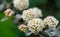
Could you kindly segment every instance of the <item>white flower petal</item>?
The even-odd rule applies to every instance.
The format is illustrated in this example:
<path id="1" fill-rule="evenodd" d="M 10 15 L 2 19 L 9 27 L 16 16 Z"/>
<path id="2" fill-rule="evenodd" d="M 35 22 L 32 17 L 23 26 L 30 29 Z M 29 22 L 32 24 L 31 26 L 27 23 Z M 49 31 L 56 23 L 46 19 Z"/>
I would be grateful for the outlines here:
<path id="1" fill-rule="evenodd" d="M 29 7 L 29 0 L 13 0 L 14 7 L 19 10 L 23 10 Z"/>
<path id="2" fill-rule="evenodd" d="M 56 18 L 52 16 L 49 16 L 45 18 L 44 21 L 45 25 L 48 25 L 49 27 L 56 28 L 56 27 L 59 22 Z"/>
<path id="3" fill-rule="evenodd" d="M 44 27 L 44 23 L 42 19 L 38 18 L 33 18 L 35 19 L 30 20 L 27 25 L 27 26 L 31 32 L 35 33 L 37 30 L 37 32 L 42 31 L 42 30 Z"/>
<path id="4" fill-rule="evenodd" d="M 35 18 L 42 17 L 42 13 L 41 10 L 35 7 L 33 8 L 31 8 L 27 10 L 24 10 L 22 16 L 23 20 L 25 20 L 27 22 L 32 19 Z"/>

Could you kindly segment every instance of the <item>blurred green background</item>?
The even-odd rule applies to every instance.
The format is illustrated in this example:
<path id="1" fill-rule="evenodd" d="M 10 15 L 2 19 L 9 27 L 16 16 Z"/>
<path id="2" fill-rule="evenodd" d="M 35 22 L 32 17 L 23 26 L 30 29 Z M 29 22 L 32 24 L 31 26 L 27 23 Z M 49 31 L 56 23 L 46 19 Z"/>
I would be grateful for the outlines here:
<path id="1" fill-rule="evenodd" d="M 30 5 L 29 8 L 36 7 L 40 8 L 41 9 L 43 14 L 43 18 L 44 18 L 49 15 L 53 15 L 54 16 L 60 21 L 60 0 L 28 0 L 30 1 Z M 7 21 L 1 22 L 0 23 L 0 37 L 25 37 L 23 32 L 21 32 L 13 22 L 12 19 L 13 21 L 13 17 L 10 17 Z M 4 11 L 0 11 L 0 20 L 5 16 L 3 12 Z M 11 0 L 5 0 L 9 3 L 13 1 Z M 59 27 L 59 24 L 58 25 Z M 31 37 L 31 36 L 30 35 L 30 37 Z"/>

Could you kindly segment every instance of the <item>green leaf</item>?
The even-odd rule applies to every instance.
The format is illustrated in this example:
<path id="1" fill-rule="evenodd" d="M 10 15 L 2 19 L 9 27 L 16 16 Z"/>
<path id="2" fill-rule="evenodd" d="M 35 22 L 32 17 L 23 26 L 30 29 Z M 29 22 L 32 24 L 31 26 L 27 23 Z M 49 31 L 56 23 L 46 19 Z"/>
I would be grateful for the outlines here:
<path id="1" fill-rule="evenodd" d="M 10 17 L 7 21 L 1 22 L 0 23 L 0 37 L 24 37 L 24 33 L 19 30 L 16 25 L 14 25 L 12 21 L 12 17 Z M 1 12 L 0 15 L 1 15 L 0 18 L 3 18 L 2 14 L 3 15 Z"/>

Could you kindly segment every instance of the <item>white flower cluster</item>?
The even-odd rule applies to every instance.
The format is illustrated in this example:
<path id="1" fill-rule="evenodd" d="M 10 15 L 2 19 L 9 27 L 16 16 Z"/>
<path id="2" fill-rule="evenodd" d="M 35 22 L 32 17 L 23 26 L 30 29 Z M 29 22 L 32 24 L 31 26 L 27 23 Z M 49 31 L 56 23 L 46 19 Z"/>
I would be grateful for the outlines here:
<path id="1" fill-rule="evenodd" d="M 13 10 L 9 9 L 8 9 L 5 11 L 4 12 L 6 16 L 10 16 L 14 15 L 15 12 Z"/>
<path id="2" fill-rule="evenodd" d="M 59 21 L 55 17 L 52 16 L 49 16 L 44 19 L 43 21 L 40 17 L 42 17 L 43 15 L 41 9 L 39 9 L 39 8 L 35 7 L 34 8 L 27 9 L 29 7 L 29 0 L 13 0 L 13 4 L 15 8 L 18 10 L 24 10 L 21 16 L 20 14 L 17 13 L 15 14 L 15 12 L 12 9 L 7 9 L 6 11 L 4 11 L 5 15 L 9 17 L 15 14 L 15 18 L 14 18 L 15 20 L 12 21 L 17 24 L 17 23 L 20 24 L 18 27 L 20 31 L 20 30 L 23 31 L 24 33 L 27 33 L 26 35 L 30 35 L 31 33 L 34 33 L 35 34 L 36 33 L 36 34 L 38 33 L 41 31 L 48 25 L 49 28 L 56 28 L 57 25 L 58 25 Z M 5 20 L 7 19 L 7 17 L 4 18 L 4 19 L 2 19 L 3 22 Z M 27 10 L 24 10 L 24 9 L 27 9 Z M 10 6 L 10 5 L 9 6 Z M 30 31 L 30 32 L 29 32 Z M 29 33 L 28 32 L 29 32 Z"/>
<path id="3" fill-rule="evenodd" d="M 14 7 L 19 10 L 23 10 L 29 7 L 29 0 L 13 0 Z"/>
<path id="4" fill-rule="evenodd" d="M 47 16 L 44 20 L 45 25 L 48 25 L 49 27 L 56 28 L 56 27 L 59 22 L 55 17 L 51 16 Z"/>
<path id="5" fill-rule="evenodd" d="M 34 18 L 41 17 L 42 17 L 42 13 L 41 10 L 35 7 L 33 8 L 31 8 L 27 10 L 24 10 L 22 16 L 23 20 L 27 21 L 27 22 L 32 19 Z"/>
<path id="6" fill-rule="evenodd" d="M 27 26 L 27 27 L 29 30 L 30 31 L 33 33 L 37 32 L 42 31 L 45 26 L 48 25 L 49 29 L 50 27 L 55 29 L 59 22 L 57 19 L 52 16 L 49 16 L 47 17 L 43 20 L 39 18 L 34 18 L 28 21 Z"/>
<path id="7" fill-rule="evenodd" d="M 42 30 L 44 27 L 44 23 L 42 19 L 38 18 L 33 18 L 35 19 L 30 20 L 27 25 L 27 26 L 31 32 L 35 33 L 36 32 L 42 31 Z"/>
<path id="8" fill-rule="evenodd" d="M 37 31 L 37 33 L 41 31 L 45 28 L 46 25 L 48 25 L 49 29 L 51 27 L 52 28 L 56 28 L 57 24 L 58 26 L 59 21 L 55 18 L 53 16 L 49 16 L 47 17 L 43 20 L 40 18 L 38 18 L 44 16 L 42 15 L 42 11 L 39 9 L 35 7 L 33 8 L 31 8 L 27 10 L 24 10 L 22 16 L 21 16 L 24 21 L 27 22 L 27 26 L 28 30 L 25 32 L 30 31 L 35 34 Z"/>
<path id="9" fill-rule="evenodd" d="M 40 18 L 38 18 L 43 16 L 41 10 L 35 7 L 33 8 L 31 8 L 27 10 L 24 10 L 22 15 L 18 14 L 15 15 L 15 19 L 18 19 L 14 22 L 17 22 L 17 20 L 20 21 L 18 20 L 22 18 L 24 21 L 24 22 L 28 23 L 26 25 L 24 24 L 19 25 L 19 27 L 18 28 L 22 31 L 26 33 L 26 32 L 30 31 L 30 32 L 35 34 L 37 31 L 37 33 L 41 31 L 45 28 L 45 27 L 47 24 L 49 28 L 54 28 L 55 29 L 59 22 L 56 18 L 52 16 L 48 16 L 43 20 Z M 14 14 L 14 11 L 10 9 L 8 9 L 5 11 L 4 12 L 6 16 L 10 16 Z M 20 23 L 20 22 L 19 21 L 19 23 Z"/>

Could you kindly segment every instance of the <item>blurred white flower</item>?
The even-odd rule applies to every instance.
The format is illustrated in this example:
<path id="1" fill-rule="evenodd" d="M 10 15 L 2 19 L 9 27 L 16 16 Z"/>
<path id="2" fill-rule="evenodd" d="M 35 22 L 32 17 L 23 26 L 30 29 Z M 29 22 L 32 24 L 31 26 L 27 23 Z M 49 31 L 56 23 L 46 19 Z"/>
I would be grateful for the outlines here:
<path id="1" fill-rule="evenodd" d="M 7 20 L 9 18 L 5 16 L 6 17 L 3 17 L 0 21 L 3 22 Z"/>
<path id="2" fill-rule="evenodd" d="M 29 0 L 13 0 L 14 7 L 19 10 L 23 10 L 29 7 Z"/>
<path id="3" fill-rule="evenodd" d="M 22 16 L 23 20 L 27 21 L 27 22 L 32 19 L 35 18 L 42 17 L 42 13 L 41 10 L 35 7 L 33 8 L 31 8 L 27 10 L 24 10 Z"/>
<path id="4" fill-rule="evenodd" d="M 18 24 L 19 22 L 19 20 L 18 19 L 14 19 L 13 22 L 14 24 Z"/>
<path id="5" fill-rule="evenodd" d="M 56 33 L 54 29 L 52 28 L 47 29 L 49 30 L 45 30 L 45 33 L 49 35 L 49 37 L 56 36 Z"/>
<path id="6" fill-rule="evenodd" d="M 59 22 L 56 18 L 52 16 L 49 16 L 45 18 L 44 21 L 45 25 L 48 25 L 50 27 L 54 28 L 54 30 Z"/>
<path id="7" fill-rule="evenodd" d="M 5 0 L 1 0 L 0 9 L 0 11 L 2 11 L 7 3 Z"/>
<path id="8" fill-rule="evenodd" d="M 21 15 L 20 14 L 16 14 L 15 17 L 15 19 L 21 19 Z"/>
<path id="9" fill-rule="evenodd" d="M 23 24 L 22 24 L 18 26 L 19 29 L 24 32 L 27 32 L 27 26 Z"/>
<path id="10" fill-rule="evenodd" d="M 60 27 L 59 25 L 55 31 L 55 34 L 59 37 L 60 37 Z"/>
<path id="11" fill-rule="evenodd" d="M 0 11 L 3 10 L 4 6 L 4 4 L 0 4 Z"/>
<path id="12" fill-rule="evenodd" d="M 15 12 L 13 10 L 9 9 L 8 9 L 5 11 L 4 12 L 6 16 L 11 16 L 15 14 Z"/>
<path id="13" fill-rule="evenodd" d="M 42 19 L 38 18 L 33 18 L 35 19 L 30 20 L 27 25 L 27 26 L 32 33 L 38 32 L 43 30 L 42 29 L 44 28 L 44 23 Z"/>
<path id="14" fill-rule="evenodd" d="M 8 18 L 8 16 L 11 16 L 15 14 L 16 13 L 12 10 L 10 9 L 8 9 L 5 11 L 4 12 L 6 16 L 1 19 L 1 22 L 6 21 Z"/>

